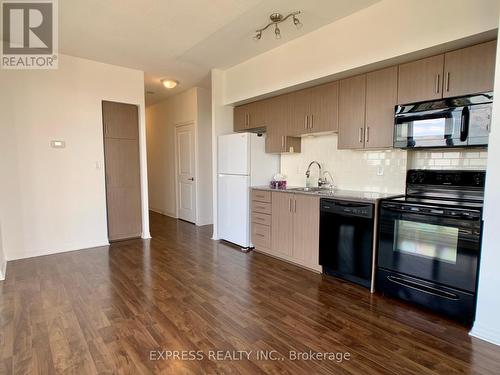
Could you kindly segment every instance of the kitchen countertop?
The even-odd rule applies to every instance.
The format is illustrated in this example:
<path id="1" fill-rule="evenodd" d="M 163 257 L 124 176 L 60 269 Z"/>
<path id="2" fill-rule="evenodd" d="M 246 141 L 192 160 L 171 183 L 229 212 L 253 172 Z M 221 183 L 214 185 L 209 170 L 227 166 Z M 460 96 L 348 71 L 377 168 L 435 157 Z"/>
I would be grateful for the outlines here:
<path id="1" fill-rule="evenodd" d="M 321 191 L 302 191 L 294 190 L 292 189 L 301 187 L 297 187 L 291 186 L 286 189 L 273 189 L 268 186 L 255 186 L 251 189 L 278 192 L 301 194 L 309 195 L 314 196 L 318 196 L 322 198 L 329 198 L 342 200 L 363 201 L 374 203 L 381 199 L 389 198 L 398 196 L 402 196 L 402 194 L 386 193 L 360 191 L 346 190 L 334 189 L 333 192 L 329 190 Z"/>

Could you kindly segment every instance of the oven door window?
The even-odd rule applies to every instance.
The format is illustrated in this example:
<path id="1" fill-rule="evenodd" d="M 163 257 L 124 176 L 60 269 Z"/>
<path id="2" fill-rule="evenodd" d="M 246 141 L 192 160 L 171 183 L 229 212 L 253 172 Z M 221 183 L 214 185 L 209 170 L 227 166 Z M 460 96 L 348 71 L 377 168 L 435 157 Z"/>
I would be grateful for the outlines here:
<path id="1" fill-rule="evenodd" d="M 455 227 L 450 227 L 405 220 L 396 220 L 394 231 L 394 251 L 405 253 L 412 255 L 445 262 L 453 264 L 457 263 L 457 251 L 459 235 L 459 230 Z"/>

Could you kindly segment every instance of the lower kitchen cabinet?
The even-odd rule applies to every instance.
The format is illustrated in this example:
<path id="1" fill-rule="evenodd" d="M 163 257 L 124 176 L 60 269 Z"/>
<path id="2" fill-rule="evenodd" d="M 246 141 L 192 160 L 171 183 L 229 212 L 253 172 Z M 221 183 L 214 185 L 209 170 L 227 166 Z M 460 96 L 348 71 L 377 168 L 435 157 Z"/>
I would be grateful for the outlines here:
<path id="1" fill-rule="evenodd" d="M 317 271 L 321 271 L 319 264 L 319 198 L 314 196 L 310 196 L 299 194 L 280 192 L 272 192 L 271 229 L 271 246 L 270 251 L 263 250 L 274 256 L 300 265 Z"/>
<path id="2" fill-rule="evenodd" d="M 292 256 L 293 239 L 292 235 L 294 227 L 293 218 L 293 206 L 294 194 L 278 192 L 272 192 L 272 220 L 271 241 L 272 245 L 271 250 L 276 254 L 284 255 L 289 257 Z"/>
<path id="3" fill-rule="evenodd" d="M 319 263 L 319 197 L 298 194 L 294 194 L 293 213 L 293 238 L 292 257 L 301 264 L 310 268 L 320 270 Z"/>

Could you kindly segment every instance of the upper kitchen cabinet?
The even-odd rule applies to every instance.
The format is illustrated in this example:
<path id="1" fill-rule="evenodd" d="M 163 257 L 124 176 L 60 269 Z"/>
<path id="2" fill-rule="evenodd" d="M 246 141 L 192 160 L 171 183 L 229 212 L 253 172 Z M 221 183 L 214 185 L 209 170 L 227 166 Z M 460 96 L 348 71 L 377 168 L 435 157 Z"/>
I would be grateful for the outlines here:
<path id="1" fill-rule="evenodd" d="M 291 126 L 290 130 L 292 135 L 298 135 L 323 132 L 334 132 L 338 130 L 338 82 L 332 82 L 330 83 L 298 91 L 292 94 L 292 111 Z"/>
<path id="2" fill-rule="evenodd" d="M 366 88 L 366 75 L 363 74 L 340 81 L 339 90 L 338 125 L 339 136 L 338 137 L 338 149 L 358 149 L 364 147 L 365 112 Z"/>
<path id="3" fill-rule="evenodd" d="M 393 143 L 394 119 L 394 110 L 397 100 L 398 72 L 397 66 L 387 68 L 366 74 L 366 110 L 365 133 L 365 148 L 383 148 L 392 147 Z"/>
<path id="4" fill-rule="evenodd" d="M 286 94 L 268 100 L 268 114 L 266 132 L 266 143 L 265 148 L 267 153 L 275 153 L 294 152 L 296 153 L 301 151 L 301 138 L 289 136 L 290 132 L 289 126 L 291 115 L 291 94 Z"/>
<path id="5" fill-rule="evenodd" d="M 439 55 L 399 65 L 398 94 L 397 102 L 400 104 L 410 103 L 428 100 L 438 99 L 442 97 L 443 67 L 444 69 L 444 55 Z"/>
<path id="6" fill-rule="evenodd" d="M 268 100 L 263 100 L 235 107 L 234 110 L 234 131 L 239 132 L 256 129 L 262 128 L 266 127 L 267 123 L 268 109 Z"/>
<path id="7" fill-rule="evenodd" d="M 495 68 L 496 46 L 497 42 L 496 40 L 488 42 L 446 53 L 444 56 L 444 80 L 443 97 L 451 97 L 477 93 L 491 91 L 493 90 Z"/>

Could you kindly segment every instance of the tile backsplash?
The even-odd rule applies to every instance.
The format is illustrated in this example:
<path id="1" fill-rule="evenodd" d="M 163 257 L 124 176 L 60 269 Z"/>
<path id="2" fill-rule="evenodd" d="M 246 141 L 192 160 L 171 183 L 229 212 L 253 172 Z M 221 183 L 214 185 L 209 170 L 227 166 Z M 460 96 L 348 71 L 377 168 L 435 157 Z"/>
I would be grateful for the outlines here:
<path id="1" fill-rule="evenodd" d="M 485 170 L 487 163 L 487 150 L 484 148 L 478 148 L 476 149 L 434 150 L 428 151 L 412 151 L 408 153 L 408 169 L 450 169 L 473 170 Z"/>
<path id="2" fill-rule="evenodd" d="M 316 159 L 322 166 L 323 170 L 327 170 L 332 174 L 335 186 L 340 189 L 351 190 L 358 190 L 399 194 L 404 192 L 407 163 L 407 152 L 399 149 L 370 151 L 356 150 L 337 150 L 337 134 L 302 137 L 302 152 L 297 154 L 286 154 L 281 156 L 281 172 L 287 176 L 288 185 L 303 186 L 307 183 L 305 173 L 310 162 Z M 311 171 L 312 184 L 317 184 L 318 173 L 317 166 L 312 166 Z"/>
<path id="3" fill-rule="evenodd" d="M 285 154 L 281 156 L 281 172 L 286 175 L 290 186 L 304 186 L 306 182 L 305 172 L 310 162 L 316 159 L 322 166 L 323 170 L 327 170 L 332 174 L 335 186 L 340 189 L 369 191 L 400 194 L 404 192 L 405 188 L 406 169 L 469 169 L 482 170 L 486 169 L 487 157 L 487 152 L 485 148 L 469 149 L 455 149 L 410 151 L 395 149 L 369 151 L 365 150 L 337 150 L 337 133 L 318 136 L 310 136 L 302 138 L 302 152 L 297 154 Z M 317 166 L 312 166 L 311 171 L 311 183 L 317 184 L 318 173 Z"/>

